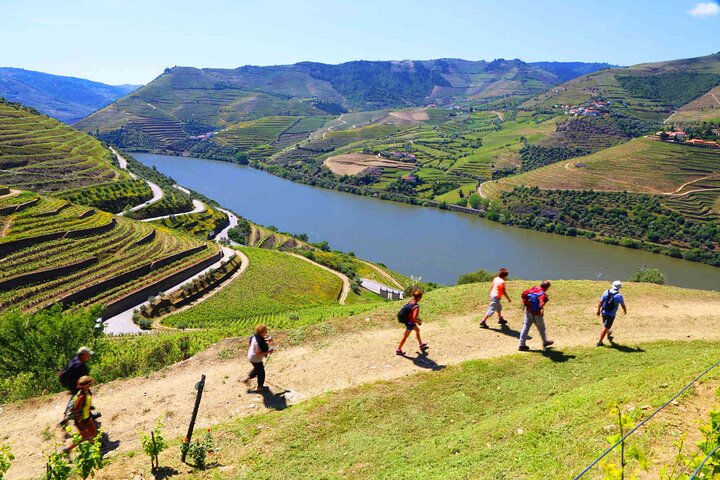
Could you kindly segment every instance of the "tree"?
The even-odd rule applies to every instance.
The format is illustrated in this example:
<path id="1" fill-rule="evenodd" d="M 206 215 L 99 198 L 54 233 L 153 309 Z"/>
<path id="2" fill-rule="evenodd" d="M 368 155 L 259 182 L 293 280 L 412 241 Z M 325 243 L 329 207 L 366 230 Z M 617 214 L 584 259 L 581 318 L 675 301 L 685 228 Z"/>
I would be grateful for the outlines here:
<path id="1" fill-rule="evenodd" d="M 481 198 L 478 193 L 474 192 L 468 197 L 468 203 L 470 207 L 474 209 L 478 209 L 481 203 Z"/>
<path id="2" fill-rule="evenodd" d="M 457 285 L 461 285 L 465 284 L 476 283 L 488 282 L 492 281 L 495 275 L 492 273 L 482 269 L 474 272 L 467 273 L 460 276 L 457 282 Z"/>
<path id="3" fill-rule="evenodd" d="M 630 277 L 629 281 L 633 282 L 652 283 L 661 285 L 665 285 L 665 276 L 660 270 L 656 268 L 652 268 L 642 267 L 634 275 Z"/>

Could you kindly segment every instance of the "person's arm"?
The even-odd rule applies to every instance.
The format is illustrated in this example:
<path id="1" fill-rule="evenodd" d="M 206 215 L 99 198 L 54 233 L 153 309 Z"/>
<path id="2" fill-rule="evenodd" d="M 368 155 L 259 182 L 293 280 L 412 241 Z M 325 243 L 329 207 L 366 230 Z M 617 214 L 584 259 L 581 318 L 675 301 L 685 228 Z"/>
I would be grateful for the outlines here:
<path id="1" fill-rule="evenodd" d="M 509 303 L 512 303 L 512 301 L 510 297 L 507 292 L 507 290 L 504 290 L 503 294 Z"/>
<path id="2" fill-rule="evenodd" d="M 601 315 L 602 305 L 602 300 L 600 300 L 598 304 L 597 312 L 597 316 L 599 316 Z"/>
<path id="3" fill-rule="evenodd" d="M 624 315 L 627 315 L 627 309 L 623 298 L 620 299 L 620 304 L 622 307 Z"/>
<path id="4" fill-rule="evenodd" d="M 409 320 L 413 323 L 422 324 L 422 322 L 419 318 L 419 306 L 415 305 L 412 309 L 410 313 Z"/>

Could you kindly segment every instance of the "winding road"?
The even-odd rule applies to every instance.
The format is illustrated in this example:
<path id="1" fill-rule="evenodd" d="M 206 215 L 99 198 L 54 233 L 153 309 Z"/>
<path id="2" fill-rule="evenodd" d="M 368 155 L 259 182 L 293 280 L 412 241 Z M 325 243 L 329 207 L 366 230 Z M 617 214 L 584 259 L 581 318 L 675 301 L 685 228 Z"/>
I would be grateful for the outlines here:
<path id="1" fill-rule="evenodd" d="M 149 185 L 154 196 L 149 200 L 139 205 L 133 207 L 128 210 L 132 212 L 137 211 L 161 200 L 164 196 L 163 190 L 156 184 L 146 179 L 142 179 Z M 128 170 L 127 164 L 127 160 L 123 157 L 112 147 L 109 147 L 118 160 L 121 169 L 127 171 L 131 177 L 135 179 L 140 177 Z M 119 216 L 123 216 L 125 212 L 115 214 Z"/>

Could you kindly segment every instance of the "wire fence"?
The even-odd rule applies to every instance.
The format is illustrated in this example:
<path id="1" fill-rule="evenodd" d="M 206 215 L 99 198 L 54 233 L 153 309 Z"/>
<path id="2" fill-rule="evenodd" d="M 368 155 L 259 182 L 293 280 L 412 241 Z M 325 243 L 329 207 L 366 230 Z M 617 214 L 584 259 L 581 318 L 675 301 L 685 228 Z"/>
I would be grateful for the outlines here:
<path id="1" fill-rule="evenodd" d="M 700 379 L 720 364 L 720 359 L 698 375 L 686 385 L 670 399 L 660 407 L 630 430 L 620 439 L 606 450 L 583 470 L 572 479 L 577 480 L 582 477 L 596 465 L 606 456 L 619 446 L 624 443 L 627 438 L 648 422 L 660 412 L 688 390 Z M 695 476 L 699 471 L 698 469 L 692 478 L 695 478 Z M 707 457 L 712 457 L 712 454 Z"/>

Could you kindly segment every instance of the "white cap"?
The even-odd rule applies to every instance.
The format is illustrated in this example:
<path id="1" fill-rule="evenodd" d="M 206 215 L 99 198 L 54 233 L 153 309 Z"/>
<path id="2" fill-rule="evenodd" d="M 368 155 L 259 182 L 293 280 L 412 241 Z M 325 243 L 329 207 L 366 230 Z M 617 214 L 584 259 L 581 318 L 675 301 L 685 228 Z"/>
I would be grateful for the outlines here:
<path id="1" fill-rule="evenodd" d="M 86 346 L 83 346 L 79 348 L 77 352 L 77 355 L 86 354 L 93 355 L 94 353 L 90 348 Z"/>
<path id="2" fill-rule="evenodd" d="M 616 290 L 617 290 L 621 289 L 623 285 L 621 281 L 617 280 L 612 283 L 612 288 Z"/>

